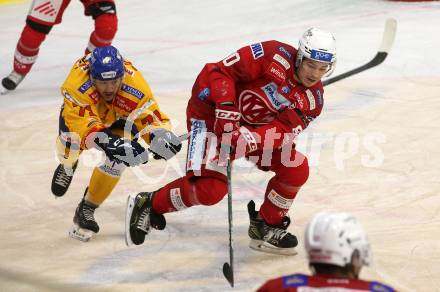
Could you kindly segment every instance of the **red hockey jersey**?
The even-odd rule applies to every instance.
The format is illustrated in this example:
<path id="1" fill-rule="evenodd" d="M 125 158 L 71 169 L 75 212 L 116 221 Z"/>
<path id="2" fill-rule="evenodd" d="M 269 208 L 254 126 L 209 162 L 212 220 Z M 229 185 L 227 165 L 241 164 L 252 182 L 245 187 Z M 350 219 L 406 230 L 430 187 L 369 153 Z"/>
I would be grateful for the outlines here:
<path id="1" fill-rule="evenodd" d="M 206 64 L 193 86 L 192 95 L 188 107 L 188 117 L 206 120 L 211 120 L 215 119 L 214 111 L 217 104 L 228 101 L 233 102 L 237 105 L 242 115 L 241 124 L 251 128 L 263 136 L 266 129 L 275 127 L 278 133 L 292 133 L 296 135 L 307 127 L 310 122 L 320 114 L 323 106 L 323 87 L 321 81 L 309 88 L 305 87 L 294 79 L 295 69 L 295 62 L 297 50 L 290 45 L 276 41 L 268 41 L 244 47 L 235 52 L 220 62 Z M 276 141 L 274 147 L 281 146 L 281 141 Z"/>
<path id="2" fill-rule="evenodd" d="M 303 274 L 294 274 L 285 276 L 267 281 L 264 285 L 259 288 L 256 292 L 293 292 L 297 291 L 302 292 L 358 292 L 362 291 L 383 292 L 391 292 L 396 291 L 391 287 L 375 281 L 366 281 L 353 279 L 339 278 L 323 275 L 308 276 Z"/>

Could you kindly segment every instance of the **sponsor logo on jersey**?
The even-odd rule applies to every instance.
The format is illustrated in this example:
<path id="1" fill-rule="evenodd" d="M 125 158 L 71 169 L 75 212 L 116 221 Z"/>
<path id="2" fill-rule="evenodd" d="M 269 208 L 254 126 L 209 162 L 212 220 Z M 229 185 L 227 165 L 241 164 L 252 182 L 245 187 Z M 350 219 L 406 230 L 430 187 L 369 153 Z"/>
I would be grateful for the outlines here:
<path id="1" fill-rule="evenodd" d="M 294 274 L 295 275 L 284 276 L 282 279 L 283 283 L 283 287 L 288 288 L 292 288 L 307 285 L 308 281 L 308 277 L 306 275 L 302 275 Z"/>
<path id="2" fill-rule="evenodd" d="M 375 292 L 393 292 L 396 291 L 392 288 L 388 286 L 378 282 L 377 282 L 374 281 L 369 283 L 369 287 L 370 291 Z"/>
<path id="3" fill-rule="evenodd" d="M 323 102 L 322 94 L 320 90 L 318 88 L 315 92 L 317 97 L 319 107 L 320 106 L 322 106 Z"/>
<path id="4" fill-rule="evenodd" d="M 290 102 L 280 94 L 277 93 L 277 85 L 273 82 L 261 87 L 261 88 L 266 95 L 269 99 L 274 108 L 278 110 L 284 107 L 290 106 Z"/>
<path id="5" fill-rule="evenodd" d="M 281 90 L 284 94 L 286 94 L 290 93 L 291 90 L 290 89 L 288 86 L 283 86 Z"/>
<path id="6" fill-rule="evenodd" d="M 321 61 L 327 62 L 331 62 L 332 58 L 333 58 L 333 54 L 325 52 L 315 50 L 311 50 L 311 59 Z"/>
<path id="7" fill-rule="evenodd" d="M 135 75 L 133 74 L 135 74 L 133 70 L 127 69 L 124 65 L 124 70 L 128 75 L 133 76 Z"/>
<path id="8" fill-rule="evenodd" d="M 94 104 L 97 104 L 99 100 L 99 92 L 98 94 L 97 90 L 95 90 L 89 94 L 89 97 L 93 100 Z"/>
<path id="9" fill-rule="evenodd" d="M 144 92 L 143 94 L 141 91 L 126 84 L 123 84 L 121 90 L 128 93 L 131 95 L 132 95 L 141 100 L 144 96 Z"/>
<path id="10" fill-rule="evenodd" d="M 93 84 L 93 83 L 89 78 L 87 81 L 82 84 L 78 90 L 82 93 L 84 94 Z"/>
<path id="11" fill-rule="evenodd" d="M 203 89 L 199 92 L 198 97 L 201 101 L 204 101 L 209 97 L 210 93 L 210 89 L 206 87 L 206 88 Z"/>
<path id="12" fill-rule="evenodd" d="M 115 101 L 114 105 L 126 111 L 127 112 L 132 112 L 137 107 L 137 103 L 123 96 L 119 95 L 117 95 L 115 99 Z"/>
<path id="13" fill-rule="evenodd" d="M 280 81 L 284 81 L 286 78 L 286 73 L 284 69 L 281 66 L 274 62 L 272 62 L 269 67 L 268 70 L 268 74 L 272 76 L 276 79 Z"/>
<path id="14" fill-rule="evenodd" d="M 312 92 L 308 89 L 306 89 L 306 94 L 308 99 L 309 105 L 309 110 L 314 110 L 316 107 L 315 98 Z"/>
<path id="15" fill-rule="evenodd" d="M 205 142 L 207 129 L 206 124 L 204 120 L 191 119 L 191 130 L 189 140 L 187 158 L 187 170 L 200 170 L 202 163 L 205 150 Z"/>
<path id="16" fill-rule="evenodd" d="M 273 58 L 275 60 L 278 62 L 287 70 L 291 67 L 289 63 L 286 59 L 281 56 L 277 54 L 275 54 Z"/>
<path id="17" fill-rule="evenodd" d="M 292 54 L 285 49 L 284 47 L 280 47 L 279 50 L 279 51 L 283 53 L 290 59 L 292 59 Z"/>
<path id="18" fill-rule="evenodd" d="M 294 95 L 296 102 L 297 100 L 297 108 L 301 110 L 302 112 L 305 108 L 306 102 L 304 95 L 297 92 L 296 91 Z"/>
<path id="19" fill-rule="evenodd" d="M 263 47 L 261 43 L 257 43 L 250 45 L 250 46 L 252 53 L 253 57 L 255 60 L 263 56 L 264 56 L 264 51 Z"/>

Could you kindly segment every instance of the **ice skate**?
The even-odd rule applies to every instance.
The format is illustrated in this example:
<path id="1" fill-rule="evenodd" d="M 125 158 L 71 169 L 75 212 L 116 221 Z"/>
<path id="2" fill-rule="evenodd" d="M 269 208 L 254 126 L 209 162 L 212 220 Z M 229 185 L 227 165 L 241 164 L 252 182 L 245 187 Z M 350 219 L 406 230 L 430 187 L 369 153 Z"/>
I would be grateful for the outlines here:
<path id="1" fill-rule="evenodd" d="M 73 178 L 73 175 L 78 165 L 78 160 L 72 167 L 72 168 L 67 167 L 61 164 L 59 164 L 54 173 L 52 181 L 51 190 L 53 194 L 57 197 L 60 197 L 64 195 L 67 191 Z"/>
<path id="2" fill-rule="evenodd" d="M 73 217 L 74 226 L 68 234 L 73 238 L 86 242 L 90 240 L 93 235 L 99 232 L 99 226 L 95 220 L 94 216 L 94 212 L 97 207 L 90 204 L 83 198 L 76 209 L 74 219 Z"/>
<path id="3" fill-rule="evenodd" d="M 127 198 L 126 221 L 125 237 L 127 246 L 135 245 L 139 245 L 143 243 L 146 235 L 150 232 L 150 227 L 161 230 L 165 228 L 166 224 L 165 217 L 160 214 L 156 214 L 152 209 L 152 199 L 154 195 L 154 192 L 143 192 L 136 195 L 131 195 Z"/>
<path id="4" fill-rule="evenodd" d="M 17 73 L 14 71 L 12 71 L 9 75 L 2 79 L 2 87 L 1 94 L 4 94 L 8 92 L 9 91 L 15 90 L 16 87 L 21 83 L 25 76 Z"/>
<path id="5" fill-rule="evenodd" d="M 289 217 L 284 217 L 282 225 L 274 226 L 266 224 L 263 219 L 258 218 L 258 211 L 255 210 L 255 203 L 251 200 L 248 204 L 248 210 L 250 221 L 250 226 L 247 234 L 251 237 L 250 248 L 259 251 L 276 254 L 285 255 L 296 255 L 297 253 L 295 248 L 298 244 L 296 236 L 286 231 L 286 230 L 290 223 Z"/>

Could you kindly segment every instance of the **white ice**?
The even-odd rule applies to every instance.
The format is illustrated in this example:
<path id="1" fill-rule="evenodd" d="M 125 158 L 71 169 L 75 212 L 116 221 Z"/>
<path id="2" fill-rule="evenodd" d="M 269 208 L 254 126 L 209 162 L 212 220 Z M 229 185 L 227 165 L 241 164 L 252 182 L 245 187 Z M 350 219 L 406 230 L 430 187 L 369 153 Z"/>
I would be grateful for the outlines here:
<path id="1" fill-rule="evenodd" d="M 348 211 L 357 216 L 369 233 L 374 259 L 373 265 L 362 270 L 361 278 L 383 281 L 402 291 L 440 291 L 440 57 L 440 2 L 409 3 L 380 0 L 297 0 L 185 1 L 131 0 L 118 2 L 119 28 L 114 45 L 143 72 L 164 110 L 173 117 L 177 133 L 185 133 L 185 109 L 193 81 L 205 63 L 220 60 L 235 50 L 250 43 L 272 39 L 284 41 L 296 46 L 300 34 L 311 25 L 334 32 L 338 47 L 338 60 L 335 75 L 363 64 L 373 57 L 379 46 L 385 20 L 393 16 L 398 22 L 397 38 L 388 59 L 378 67 L 327 87 L 325 95 L 325 110 L 298 142 L 299 148 L 308 153 L 311 166 L 310 178 L 298 195 L 290 212 L 293 222 L 290 231 L 298 235 L 301 247 L 305 225 L 317 211 Z M 228 258 L 227 210 L 226 199 L 213 207 L 196 207 L 166 216 L 168 224 L 165 232 L 153 231 L 142 246 L 127 248 L 124 242 L 124 222 L 125 202 L 128 194 L 157 188 L 182 174 L 186 153 L 181 153 L 173 163 L 152 162 L 135 170 L 127 170 L 111 197 L 95 212 L 101 232 L 87 244 L 67 237 L 75 209 L 89 180 L 93 165 L 98 159 L 96 152 L 85 153 L 66 197 L 55 200 L 50 191 L 50 181 L 57 163 L 54 152 L 61 98 L 59 89 L 74 61 L 81 56 L 93 25 L 92 19 L 84 17 L 81 3 L 73 0 L 65 13 L 63 23 L 54 28 L 41 48 L 39 59 L 33 69 L 16 91 L 0 97 L 0 108 L 3 124 L 0 128 L 0 291 L 59 291 L 63 290 L 132 291 L 227 291 L 232 290 L 222 275 L 221 266 Z M 261 204 L 266 183 L 270 176 L 239 162 L 233 173 L 235 275 L 237 291 L 251 291 L 270 278 L 296 272 L 309 272 L 302 246 L 296 257 L 282 257 L 259 253 L 248 248 L 246 203 L 251 199 Z M 0 4 L 0 77 L 11 71 L 13 54 L 30 2 L 22 1 L 11 4 Z"/>

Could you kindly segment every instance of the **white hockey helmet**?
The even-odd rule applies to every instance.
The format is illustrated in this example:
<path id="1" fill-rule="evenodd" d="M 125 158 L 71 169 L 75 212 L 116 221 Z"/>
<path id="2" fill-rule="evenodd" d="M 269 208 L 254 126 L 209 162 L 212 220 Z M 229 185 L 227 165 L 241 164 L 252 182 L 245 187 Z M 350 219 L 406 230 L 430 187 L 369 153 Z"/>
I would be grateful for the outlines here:
<path id="1" fill-rule="evenodd" d="M 297 57 L 296 58 L 295 66 L 299 67 L 304 57 L 312 60 L 327 63 L 329 66 L 326 76 L 329 76 L 334 70 L 336 63 L 336 42 L 334 36 L 329 32 L 325 31 L 315 28 L 309 28 L 303 35 L 299 41 Z"/>
<path id="2" fill-rule="evenodd" d="M 350 263 L 352 256 L 355 251 L 359 252 L 361 263 L 368 266 L 370 263 L 370 247 L 366 233 L 355 217 L 346 213 L 329 213 L 323 212 L 317 214 L 308 225 L 305 232 L 305 247 L 308 255 L 309 263 L 315 263 L 330 264 L 343 267 Z"/>

